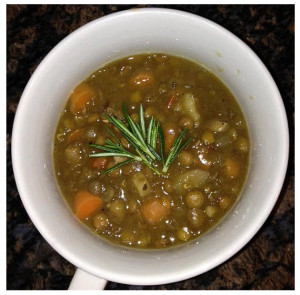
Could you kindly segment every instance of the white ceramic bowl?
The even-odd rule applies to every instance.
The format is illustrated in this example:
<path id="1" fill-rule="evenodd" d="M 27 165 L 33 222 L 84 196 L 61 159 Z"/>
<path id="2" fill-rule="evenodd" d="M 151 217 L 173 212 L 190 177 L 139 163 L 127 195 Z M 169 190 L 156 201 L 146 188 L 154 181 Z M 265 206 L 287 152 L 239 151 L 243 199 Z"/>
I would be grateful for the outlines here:
<path id="1" fill-rule="evenodd" d="M 15 177 L 19 192 L 25 207 L 34 224 L 49 244 L 74 265 L 92 274 L 105 279 L 122 283 L 143 285 L 168 283 L 183 280 L 205 272 L 225 261 L 237 252 L 250 240 L 263 224 L 271 211 L 279 195 L 286 172 L 289 142 L 286 115 L 280 94 L 270 74 L 256 55 L 242 42 L 232 34 L 215 23 L 194 15 L 180 11 L 146 8 L 122 12 L 103 17 L 84 26 L 68 36 L 51 51 L 35 71 L 28 84 L 19 103 L 13 130 L 12 154 Z M 203 63 L 215 72 L 234 94 L 244 113 L 248 124 L 251 140 L 251 160 L 249 174 L 242 196 L 224 220 L 213 230 L 187 245 L 166 250 L 145 251 L 125 249 L 108 243 L 93 235 L 75 219 L 59 192 L 53 172 L 52 153 L 53 138 L 58 119 L 69 95 L 73 88 L 101 65 L 122 57 L 147 51 L 154 52 L 162 52 L 185 57 Z"/>

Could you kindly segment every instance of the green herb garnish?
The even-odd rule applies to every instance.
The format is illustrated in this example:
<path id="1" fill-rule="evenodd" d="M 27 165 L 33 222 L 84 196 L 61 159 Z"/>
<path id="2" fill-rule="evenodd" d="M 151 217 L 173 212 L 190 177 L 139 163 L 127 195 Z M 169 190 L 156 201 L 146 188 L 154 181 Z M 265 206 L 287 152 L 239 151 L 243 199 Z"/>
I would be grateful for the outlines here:
<path id="1" fill-rule="evenodd" d="M 185 128 L 174 142 L 167 156 L 164 155 L 164 134 L 158 120 L 156 121 L 152 115 L 147 129 L 146 126 L 143 108 L 140 104 L 139 115 L 139 123 L 135 123 L 128 114 L 124 102 L 123 106 L 123 110 L 128 128 L 124 122 L 117 118 L 104 114 L 114 126 L 118 128 L 124 137 L 133 147 L 136 153 L 134 154 L 125 148 L 120 141 L 108 127 L 106 129 L 117 143 L 116 143 L 107 138 L 105 145 L 90 144 L 90 146 L 104 151 L 100 153 L 89 154 L 90 157 L 125 157 L 129 159 L 116 165 L 105 171 L 107 173 L 133 161 L 137 161 L 142 162 L 156 173 L 159 175 L 161 174 L 154 163 L 155 160 L 162 162 L 163 167 L 162 169 L 162 173 L 166 173 L 169 169 L 170 165 L 185 147 L 186 148 L 192 139 L 191 137 L 183 143 L 185 137 L 187 132 L 187 128 Z M 160 147 L 160 154 L 156 151 L 157 145 L 157 139 L 159 139 Z"/>

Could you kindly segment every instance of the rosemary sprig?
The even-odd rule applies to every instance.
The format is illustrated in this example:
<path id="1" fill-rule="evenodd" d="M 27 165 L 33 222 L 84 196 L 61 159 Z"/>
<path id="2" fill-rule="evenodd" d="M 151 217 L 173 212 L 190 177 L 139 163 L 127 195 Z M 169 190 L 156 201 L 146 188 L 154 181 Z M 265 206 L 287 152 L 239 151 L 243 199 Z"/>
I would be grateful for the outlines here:
<path id="1" fill-rule="evenodd" d="M 170 166 L 170 165 L 183 149 L 189 144 L 192 139 L 193 138 L 189 138 L 186 142 L 182 144 L 182 142 L 187 132 L 187 128 L 185 128 L 179 136 L 174 142 L 170 150 L 165 162 L 163 166 L 162 172 L 165 173 L 167 172 Z"/>
<path id="2" fill-rule="evenodd" d="M 94 144 L 89 145 L 91 146 L 101 150 L 106 151 L 106 153 L 97 153 L 91 154 L 88 156 L 93 157 L 104 157 L 113 156 L 126 157 L 131 158 L 137 161 L 141 161 L 143 160 L 139 157 L 135 155 L 134 155 L 127 150 L 121 146 L 115 146 L 107 144 L 103 146 Z"/>
<path id="3" fill-rule="evenodd" d="M 151 145 L 151 136 L 153 135 L 152 130 L 155 122 L 154 122 L 155 120 L 153 116 L 152 116 L 150 120 L 147 132 L 147 144 L 150 145 Z"/>
<path id="4" fill-rule="evenodd" d="M 162 163 L 164 167 L 165 164 L 164 150 L 165 148 L 164 137 L 163 130 L 160 125 L 158 129 L 158 131 L 160 144 L 160 148 Z"/>
<path id="5" fill-rule="evenodd" d="M 106 129 L 110 134 L 117 142 L 120 146 L 121 144 L 121 143 L 119 139 L 112 133 L 114 132 L 111 132 L 109 128 L 105 127 Z"/>
<path id="6" fill-rule="evenodd" d="M 155 157 L 151 152 L 147 146 L 142 135 L 136 126 L 133 121 L 127 113 L 126 108 L 124 103 L 123 111 L 128 124 L 129 124 L 131 131 L 127 128 L 127 127 L 121 120 L 105 114 L 109 121 L 118 128 L 126 139 L 133 145 L 135 149 L 140 149 L 143 153 L 147 154 L 153 161 Z"/>
<path id="7" fill-rule="evenodd" d="M 123 104 L 123 111 L 128 128 L 120 119 L 104 114 L 114 126 L 118 128 L 124 137 L 132 146 L 136 153 L 134 154 L 125 148 L 115 134 L 108 128 L 106 129 L 116 142 L 116 143 L 109 139 L 107 139 L 104 145 L 91 144 L 90 146 L 101 150 L 104 152 L 90 154 L 89 157 L 125 157 L 129 159 L 116 165 L 105 171 L 107 173 L 131 162 L 136 161 L 142 162 L 160 176 L 161 173 L 153 163 L 154 160 L 161 161 L 163 167 L 161 172 L 165 173 L 169 170 L 170 165 L 183 149 L 186 148 L 189 143 L 192 139 L 190 137 L 186 142 L 182 143 L 187 133 L 187 129 L 186 127 L 175 141 L 166 158 L 164 154 L 164 137 L 163 130 L 160 125 L 158 119 L 157 122 L 153 116 L 151 118 L 147 129 L 145 121 L 143 108 L 140 104 L 139 115 L 139 123 L 135 123 L 128 114 L 126 108 L 125 104 Z M 160 154 L 156 151 L 158 138 L 160 145 Z"/>
<path id="8" fill-rule="evenodd" d="M 146 129 L 144 115 L 143 107 L 144 106 L 140 105 L 139 113 L 140 125 L 142 133 L 144 140 L 146 140 Z"/>

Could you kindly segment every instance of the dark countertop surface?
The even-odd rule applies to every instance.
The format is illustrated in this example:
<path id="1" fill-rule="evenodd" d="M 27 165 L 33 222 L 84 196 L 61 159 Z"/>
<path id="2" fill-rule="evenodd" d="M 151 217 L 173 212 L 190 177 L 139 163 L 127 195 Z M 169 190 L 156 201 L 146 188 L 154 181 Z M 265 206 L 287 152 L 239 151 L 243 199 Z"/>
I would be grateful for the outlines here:
<path id="1" fill-rule="evenodd" d="M 294 111 L 294 5 L 144 5 L 155 7 L 168 7 L 188 11 L 207 18 L 225 27 L 249 45 L 263 61 L 273 76 L 280 90 L 286 108 L 289 123 L 291 144 L 289 165 L 285 182 L 275 208 L 261 229 L 247 245 L 229 260 L 208 272 L 187 280 L 171 284 L 152 286 L 134 286 L 108 282 L 106 290 L 220 290 L 224 289 L 243 290 L 293 290 L 295 285 L 294 276 L 295 267 L 294 254 Z M 99 17 L 122 10 L 142 5 L 7 5 L 7 137 L 6 141 L 7 157 L 7 290 L 67 290 L 76 268 L 52 249 L 35 228 L 23 207 L 15 184 L 11 161 L 11 135 L 14 118 L 22 92 L 36 67 L 53 47 L 71 32 L 83 25 Z"/>

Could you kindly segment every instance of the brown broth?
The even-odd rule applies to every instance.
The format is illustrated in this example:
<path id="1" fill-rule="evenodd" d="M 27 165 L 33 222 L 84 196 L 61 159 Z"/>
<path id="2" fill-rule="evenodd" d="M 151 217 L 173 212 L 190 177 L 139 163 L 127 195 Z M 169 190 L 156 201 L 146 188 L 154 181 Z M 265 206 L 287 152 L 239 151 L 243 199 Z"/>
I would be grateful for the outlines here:
<path id="1" fill-rule="evenodd" d="M 121 59 L 104 66 L 95 72 L 82 83 L 85 93 L 92 92 L 90 98 L 79 111 L 74 111 L 72 96 L 68 101 L 59 121 L 55 137 L 53 155 L 57 180 L 63 195 L 73 211 L 75 195 L 82 190 L 101 198 L 103 204 L 99 210 L 94 212 L 81 221 L 94 232 L 114 243 L 135 248 L 161 248 L 181 244 L 196 238 L 209 230 L 223 218 L 239 197 L 247 175 L 249 163 L 249 137 L 246 123 L 240 108 L 232 94 L 228 89 L 214 74 L 195 62 L 178 57 L 162 54 L 142 54 Z M 102 145 L 106 139 L 114 140 L 105 127 L 109 127 L 126 147 L 126 143 L 118 130 L 109 123 L 104 113 L 124 119 L 122 108 L 124 101 L 132 120 L 138 119 L 139 104 L 143 105 L 147 127 L 151 116 L 159 120 L 165 132 L 165 141 L 172 141 L 172 129 L 177 137 L 186 125 L 188 129 L 188 135 L 193 140 L 174 161 L 167 172 L 159 176 L 141 162 L 132 162 L 106 174 L 103 172 L 117 163 L 120 159 L 108 158 L 97 166 L 89 154 L 101 152 L 88 144 L 95 143 Z M 157 169 L 161 172 L 162 164 L 157 161 Z M 135 149 L 129 147 L 133 154 Z M 157 149 L 159 153 L 159 140 Z"/>

